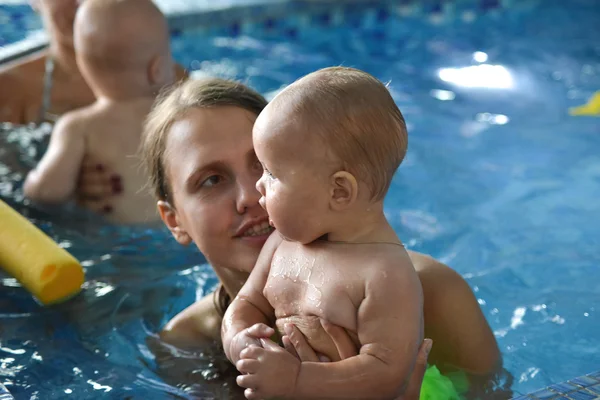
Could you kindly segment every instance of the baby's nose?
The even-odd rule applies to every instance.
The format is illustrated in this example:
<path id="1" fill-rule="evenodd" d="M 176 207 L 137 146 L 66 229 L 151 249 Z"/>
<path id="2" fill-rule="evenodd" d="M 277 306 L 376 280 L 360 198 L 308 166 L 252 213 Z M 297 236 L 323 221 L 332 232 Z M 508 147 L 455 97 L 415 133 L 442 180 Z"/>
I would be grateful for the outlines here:
<path id="1" fill-rule="evenodd" d="M 257 182 L 256 184 L 256 188 L 263 197 L 264 197 L 265 193 L 264 189 L 263 176 L 261 176 Z"/>
<path id="2" fill-rule="evenodd" d="M 264 196 L 260 196 L 262 197 L 259 200 L 259 204 L 265 211 L 266 209 L 266 201 Z"/>

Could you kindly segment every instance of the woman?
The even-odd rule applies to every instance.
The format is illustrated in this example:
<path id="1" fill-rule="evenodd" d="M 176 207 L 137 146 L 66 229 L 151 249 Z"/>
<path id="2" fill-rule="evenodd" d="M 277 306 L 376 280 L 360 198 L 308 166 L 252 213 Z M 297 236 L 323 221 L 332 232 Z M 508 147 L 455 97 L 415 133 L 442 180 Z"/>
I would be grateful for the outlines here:
<path id="1" fill-rule="evenodd" d="M 31 5 L 41 16 L 49 37 L 49 48 L 42 51 L 4 66 L 0 70 L 0 122 L 9 122 L 17 124 L 54 122 L 65 112 L 91 104 L 96 99 L 82 76 L 76 64 L 73 36 L 73 24 L 78 5 L 83 0 L 31 0 Z M 177 65 L 177 77 L 185 76 L 183 69 Z"/>
<path id="2" fill-rule="evenodd" d="M 205 340 L 219 340 L 222 315 L 230 300 L 243 285 L 256 260 L 267 235 L 245 235 L 268 218 L 258 202 L 260 195 L 254 186 L 262 173 L 262 168 L 257 164 L 252 145 L 252 129 L 254 120 L 267 103 L 262 97 L 243 85 L 220 80 L 208 80 L 202 93 L 182 95 L 171 104 L 160 103 L 148 123 L 147 136 L 142 152 L 152 180 L 151 185 L 159 201 L 158 206 L 161 218 L 181 245 L 195 244 L 210 262 L 222 285 L 216 292 L 202 299 L 177 315 L 166 325 L 162 333 L 163 339 L 178 346 L 193 346 Z M 426 255 L 408 251 L 421 280 L 424 297 L 425 337 L 431 338 L 435 344 L 429 356 L 429 362 L 443 368 L 456 367 L 484 377 L 496 371 L 501 365 L 500 354 L 495 339 L 468 284 L 456 272 Z M 90 159 L 89 173 L 85 173 L 86 206 L 101 209 L 110 203 L 110 171 L 99 169 Z M 340 346 L 347 357 L 356 352 L 348 343 L 348 337 L 334 327 L 324 325 L 336 343 L 347 343 Z M 295 330 L 290 337 L 304 360 L 316 357 L 306 345 L 299 331 Z M 193 112 L 195 118 L 187 118 Z"/>

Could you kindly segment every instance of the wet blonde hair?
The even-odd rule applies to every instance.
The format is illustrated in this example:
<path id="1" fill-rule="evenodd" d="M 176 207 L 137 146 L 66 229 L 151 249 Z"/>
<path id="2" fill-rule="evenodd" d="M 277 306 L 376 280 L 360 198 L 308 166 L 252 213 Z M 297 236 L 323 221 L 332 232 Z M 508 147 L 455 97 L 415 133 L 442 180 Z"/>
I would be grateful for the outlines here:
<path id="1" fill-rule="evenodd" d="M 173 124 L 184 116 L 190 110 L 196 108 L 207 108 L 223 106 L 232 106 L 244 109 L 258 115 L 268 103 L 263 96 L 250 88 L 238 82 L 215 78 L 205 78 L 196 80 L 190 79 L 182 82 L 167 90 L 160 95 L 146 120 L 143 138 L 140 150 L 142 161 L 149 175 L 151 189 L 159 200 L 169 201 L 174 206 L 169 182 L 166 173 L 166 166 L 165 151 L 168 134 Z"/>
<path id="2" fill-rule="evenodd" d="M 289 106 L 298 114 L 305 133 L 316 133 L 341 163 L 340 167 L 353 174 L 370 188 L 372 200 L 382 200 L 387 192 L 394 174 L 404 158 L 407 150 L 408 139 L 405 121 L 403 116 L 385 85 L 370 74 L 356 69 L 343 67 L 330 67 L 312 73 L 300 79 L 288 87 L 274 99 L 272 103 L 287 102 L 283 106 Z"/>

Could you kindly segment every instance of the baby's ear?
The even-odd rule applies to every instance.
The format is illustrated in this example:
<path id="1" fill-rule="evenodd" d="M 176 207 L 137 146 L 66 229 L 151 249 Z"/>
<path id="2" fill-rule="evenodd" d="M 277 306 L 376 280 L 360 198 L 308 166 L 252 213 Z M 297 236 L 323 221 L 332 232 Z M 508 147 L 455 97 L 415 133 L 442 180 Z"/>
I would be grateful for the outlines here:
<path id="1" fill-rule="evenodd" d="M 338 171 L 331 176 L 331 190 L 330 205 L 333 210 L 340 211 L 345 209 L 349 206 L 353 204 L 357 197 L 358 193 L 358 183 L 355 177 L 350 173 L 346 171 Z"/>
<path id="2" fill-rule="evenodd" d="M 164 58 L 166 56 L 158 55 L 153 57 L 148 65 L 147 74 L 147 78 L 150 86 L 163 86 L 170 83 L 174 80 L 175 68 L 172 62 L 167 62 L 168 60 Z"/>
<path id="3" fill-rule="evenodd" d="M 168 202 L 164 201 L 158 201 L 157 205 L 158 211 L 163 222 L 168 228 L 172 234 L 175 239 L 181 244 L 185 246 L 189 245 L 192 241 L 191 237 L 188 234 L 185 230 L 180 224 L 178 216 L 176 211 Z"/>

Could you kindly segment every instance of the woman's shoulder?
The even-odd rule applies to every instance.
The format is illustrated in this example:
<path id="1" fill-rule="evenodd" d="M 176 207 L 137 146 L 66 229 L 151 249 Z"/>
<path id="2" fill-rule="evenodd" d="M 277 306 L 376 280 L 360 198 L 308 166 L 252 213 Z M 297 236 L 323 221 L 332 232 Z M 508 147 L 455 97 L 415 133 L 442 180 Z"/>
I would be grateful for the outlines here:
<path id="1" fill-rule="evenodd" d="M 409 250 L 408 253 L 410 258 L 422 284 L 424 293 L 430 300 L 437 299 L 442 299 L 450 297 L 457 301 L 477 304 L 470 288 L 465 279 L 453 269 L 430 256 Z"/>
<path id="2" fill-rule="evenodd" d="M 0 120 L 3 121 L 17 123 L 25 123 L 36 117 L 40 105 L 45 66 L 45 53 L 37 53 L 30 56 L 0 66 L 0 98 Z"/>
<path id="3" fill-rule="evenodd" d="M 31 55 L 17 59 L 0 66 L 0 79 L 16 78 L 21 79 L 39 77 L 43 77 L 45 69 L 46 51 L 38 52 Z"/>

